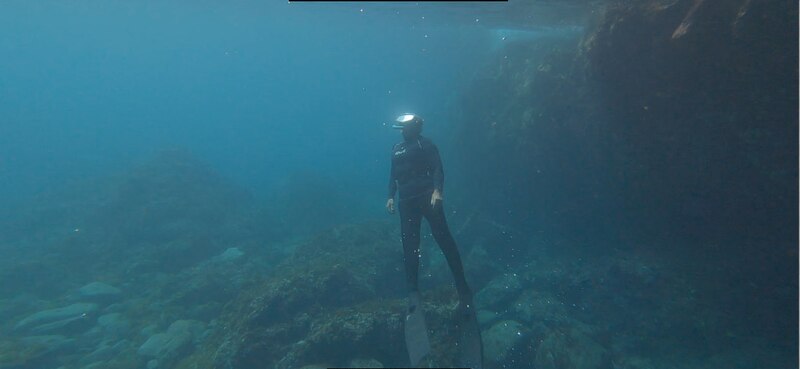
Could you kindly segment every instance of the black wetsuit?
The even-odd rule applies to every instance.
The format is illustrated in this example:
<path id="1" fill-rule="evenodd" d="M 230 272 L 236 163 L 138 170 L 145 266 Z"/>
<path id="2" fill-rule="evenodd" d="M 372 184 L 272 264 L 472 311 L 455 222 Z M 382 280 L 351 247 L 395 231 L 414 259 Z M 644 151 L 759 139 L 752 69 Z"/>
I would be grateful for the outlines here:
<path id="1" fill-rule="evenodd" d="M 407 281 L 409 292 L 418 292 L 419 251 L 421 220 L 424 216 L 428 221 L 435 239 L 443 253 L 453 273 L 457 290 L 462 301 L 470 301 L 472 296 L 465 279 L 462 262 L 455 242 L 448 228 L 442 202 L 440 201 L 433 207 L 430 202 L 432 194 L 435 188 L 442 194 L 444 178 L 442 165 L 437 147 L 428 138 L 419 136 L 395 145 L 392 151 L 389 190 L 388 198 L 394 198 L 395 193 L 399 191 L 399 201 L 398 205 L 401 221 L 401 230 Z"/>

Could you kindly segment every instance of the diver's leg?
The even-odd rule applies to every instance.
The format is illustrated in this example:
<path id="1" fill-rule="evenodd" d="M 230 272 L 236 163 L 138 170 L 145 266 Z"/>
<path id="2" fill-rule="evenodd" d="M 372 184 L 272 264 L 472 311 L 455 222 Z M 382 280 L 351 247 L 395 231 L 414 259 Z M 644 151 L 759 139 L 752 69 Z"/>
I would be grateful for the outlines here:
<path id="1" fill-rule="evenodd" d="M 419 206 L 413 201 L 414 199 L 400 201 L 399 206 L 399 210 L 401 221 L 401 236 L 404 253 L 404 260 L 406 275 L 407 285 L 409 293 L 418 293 L 418 275 L 420 251 L 420 234 L 421 220 L 423 215 Z"/>
<path id="2" fill-rule="evenodd" d="M 425 208 L 425 215 L 430 225 L 434 238 L 445 256 L 454 278 L 459 297 L 462 303 L 468 305 L 472 305 L 472 294 L 465 278 L 463 266 L 456 243 L 451 234 L 447 224 L 442 202 L 441 201 L 431 208 L 429 202 Z"/>
<path id="3" fill-rule="evenodd" d="M 455 242 L 449 230 L 442 204 L 440 201 L 436 206 L 431 207 L 429 202 L 425 214 L 430 224 L 433 235 L 446 258 L 454 277 L 460 301 L 455 311 L 456 323 L 458 334 L 458 365 L 464 368 L 483 369 L 483 347 L 480 329 L 472 299 L 472 294 L 467 284 L 460 255 Z"/>
<path id="4" fill-rule="evenodd" d="M 430 346 L 424 314 L 422 310 L 420 295 L 418 289 L 418 281 L 420 234 L 420 228 L 422 216 L 422 209 L 415 199 L 408 199 L 399 203 L 401 222 L 401 234 L 404 252 L 404 258 L 409 295 L 408 302 L 408 310 L 404 320 L 404 328 L 405 340 L 411 367 L 418 367 L 423 360 L 430 352 Z"/>

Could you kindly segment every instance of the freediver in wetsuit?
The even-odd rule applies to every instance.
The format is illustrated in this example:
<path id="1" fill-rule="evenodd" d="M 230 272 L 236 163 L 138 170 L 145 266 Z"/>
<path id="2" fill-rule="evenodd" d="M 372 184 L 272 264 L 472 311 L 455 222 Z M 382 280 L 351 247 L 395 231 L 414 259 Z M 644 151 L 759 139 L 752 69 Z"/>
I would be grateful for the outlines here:
<path id="1" fill-rule="evenodd" d="M 391 158 L 391 167 L 388 197 L 386 205 L 387 211 L 393 214 L 395 210 L 394 197 L 399 192 L 398 206 L 401 220 L 401 237 L 403 246 L 405 268 L 409 298 L 409 309 L 405 323 L 406 341 L 411 364 L 416 365 L 430 351 L 424 319 L 420 306 L 420 295 L 418 287 L 418 275 L 420 252 L 420 237 L 421 221 L 423 217 L 428 220 L 433 236 L 443 253 L 452 272 L 459 297 L 457 316 L 460 320 L 459 327 L 468 335 L 467 342 L 460 343 L 461 349 L 473 350 L 469 355 L 481 355 L 480 359 L 467 359 L 467 364 L 476 369 L 482 366 L 482 347 L 480 343 L 480 334 L 474 314 L 472 293 L 466 281 L 462 261 L 456 244 L 449 230 L 443 207 L 443 193 L 444 175 L 440 156 L 436 144 L 421 135 L 423 120 L 418 115 L 406 114 L 399 117 L 393 127 L 402 131 L 404 141 L 393 146 Z"/>

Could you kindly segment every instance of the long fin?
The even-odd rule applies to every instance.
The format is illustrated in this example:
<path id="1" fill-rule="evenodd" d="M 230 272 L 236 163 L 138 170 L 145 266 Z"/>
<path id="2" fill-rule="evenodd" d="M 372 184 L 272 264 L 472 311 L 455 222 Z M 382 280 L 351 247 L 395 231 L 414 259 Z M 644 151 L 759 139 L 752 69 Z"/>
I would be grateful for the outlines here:
<path id="1" fill-rule="evenodd" d="M 483 369 L 483 349 L 480 329 L 474 309 L 470 309 L 459 315 L 458 330 L 458 365 L 461 367 L 475 369 Z"/>
<path id="2" fill-rule="evenodd" d="M 416 304 L 406 316 L 404 324 L 406 346 L 408 351 L 410 362 L 412 367 L 417 367 L 421 360 L 430 353 L 430 345 L 428 337 L 424 314 L 420 304 Z"/>

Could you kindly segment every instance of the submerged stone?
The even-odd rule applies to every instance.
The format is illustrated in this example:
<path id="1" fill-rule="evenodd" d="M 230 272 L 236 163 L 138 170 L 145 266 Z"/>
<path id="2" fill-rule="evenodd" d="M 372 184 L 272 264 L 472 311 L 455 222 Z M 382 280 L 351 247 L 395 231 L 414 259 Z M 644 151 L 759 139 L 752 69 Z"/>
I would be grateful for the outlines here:
<path id="1" fill-rule="evenodd" d="M 75 318 L 84 317 L 98 310 L 98 305 L 93 303 L 77 303 L 65 307 L 41 311 L 31 315 L 25 318 L 16 324 L 14 328 L 16 330 L 26 330 L 38 326 L 59 321 L 69 320 Z"/>
<path id="2" fill-rule="evenodd" d="M 103 342 L 93 351 L 85 356 L 80 362 L 92 363 L 106 361 L 112 359 L 117 353 L 114 347 L 107 344 L 107 342 Z"/>
<path id="3" fill-rule="evenodd" d="M 78 289 L 78 293 L 82 298 L 91 300 L 98 299 L 106 299 L 115 298 L 122 294 L 122 292 L 119 288 L 100 282 L 92 282 Z"/>
<path id="4" fill-rule="evenodd" d="M 84 369 L 97 369 L 106 368 L 107 366 L 108 365 L 104 362 L 102 361 L 99 361 L 92 363 L 81 368 Z"/>
<path id="5" fill-rule="evenodd" d="M 475 297 L 476 306 L 483 309 L 503 306 L 507 302 L 517 296 L 522 288 L 519 277 L 512 274 L 505 274 L 494 279 L 485 287 L 479 291 Z"/>
<path id="6" fill-rule="evenodd" d="M 484 353 L 486 359 L 497 362 L 502 362 L 510 358 L 515 347 L 524 339 L 523 326 L 518 322 L 511 320 L 506 320 L 497 323 L 483 333 Z"/>
<path id="7" fill-rule="evenodd" d="M 76 340 L 59 335 L 42 335 L 40 336 L 33 336 L 23 337 L 20 341 L 26 346 L 38 348 L 38 355 L 42 355 L 71 348 Z"/>
<path id="8" fill-rule="evenodd" d="M 119 313 L 111 313 L 100 316 L 97 320 L 99 327 L 108 335 L 116 337 L 120 337 L 126 335 L 130 329 L 130 325 L 128 321 Z"/>
<path id="9" fill-rule="evenodd" d="M 221 262 L 226 262 L 233 261 L 239 258 L 245 254 L 239 248 L 233 247 L 227 249 L 222 253 L 214 258 L 214 261 Z"/>
<path id="10" fill-rule="evenodd" d="M 149 337 L 145 343 L 140 346 L 137 352 L 140 356 L 170 360 L 180 357 L 191 351 L 193 341 L 201 337 L 206 325 L 200 321 L 184 320 L 178 320 L 170 325 L 166 332 L 161 333 L 157 333 Z"/>
<path id="11" fill-rule="evenodd" d="M 487 310 L 479 310 L 476 315 L 478 321 L 481 326 L 485 326 L 491 323 L 496 319 L 498 318 L 498 314 L 496 312 Z"/>
<path id="12" fill-rule="evenodd" d="M 140 334 L 143 336 L 151 336 L 157 333 L 159 329 L 157 325 L 153 324 L 152 324 L 145 327 L 140 330 Z"/>
<path id="13" fill-rule="evenodd" d="M 384 368 L 382 363 L 374 359 L 355 359 L 350 361 L 349 367 L 356 368 Z"/>
<path id="14" fill-rule="evenodd" d="M 536 369 L 607 369 L 613 367 L 609 351 L 589 336 L 582 330 L 575 327 L 563 330 L 552 330 L 544 338 L 536 351 L 535 364 Z"/>
<path id="15" fill-rule="evenodd" d="M 158 333 L 150 337 L 145 343 L 141 345 L 137 352 L 141 356 L 158 358 L 163 357 L 179 356 L 182 353 L 191 345 L 192 337 L 190 333 L 186 332 L 167 332 L 165 333 Z"/>
<path id="16" fill-rule="evenodd" d="M 46 333 L 65 333 L 65 334 L 83 331 L 92 325 L 92 320 L 88 318 L 84 313 L 83 315 L 68 318 L 44 324 L 36 326 L 30 329 L 31 332 L 39 334 Z"/>
<path id="17" fill-rule="evenodd" d="M 571 320 L 563 302 L 551 294 L 543 292 L 531 290 L 526 290 L 516 300 L 512 305 L 512 309 L 521 320 L 525 322 L 532 323 L 536 322 L 553 323 L 566 322 Z"/>

